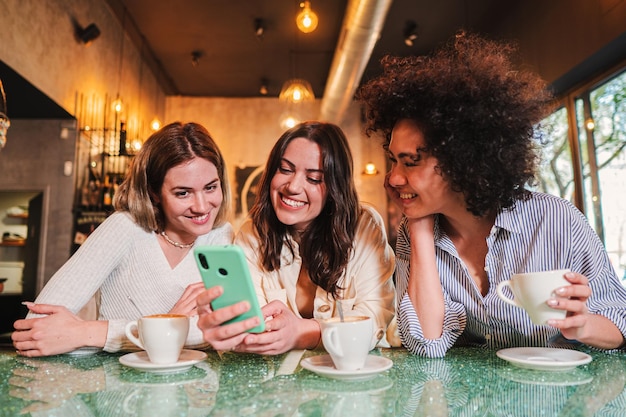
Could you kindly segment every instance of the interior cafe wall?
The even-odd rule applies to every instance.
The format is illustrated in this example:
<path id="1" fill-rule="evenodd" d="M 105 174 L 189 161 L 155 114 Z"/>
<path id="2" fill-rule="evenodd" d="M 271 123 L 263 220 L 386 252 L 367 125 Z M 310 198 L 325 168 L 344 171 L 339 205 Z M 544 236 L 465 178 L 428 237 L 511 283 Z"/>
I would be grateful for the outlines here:
<path id="1" fill-rule="evenodd" d="M 235 195 L 237 168 L 258 166 L 263 164 L 272 146 L 283 131 L 278 120 L 284 109 L 278 98 L 228 99 L 171 97 L 166 99 L 152 72 L 141 58 L 141 51 L 103 0 L 3 0 L 0 16 L 0 59 L 62 108 L 78 119 L 77 125 L 81 127 L 94 117 L 89 112 L 96 98 L 98 103 L 114 98 L 119 92 L 128 111 L 138 120 L 149 121 L 156 115 L 164 123 L 177 120 L 199 122 L 206 126 L 221 146 L 230 168 L 229 176 Z M 47 122 L 50 132 L 45 134 L 40 125 L 26 119 L 13 121 L 8 133 L 8 145 L 0 155 L 0 173 L 10 168 L 10 176 L 0 174 L 0 188 L 45 190 L 42 236 L 46 236 L 42 249 L 37 284 L 39 289 L 65 261 L 70 253 L 72 237 L 71 222 L 72 189 L 80 167 L 76 167 L 67 177 L 62 166 L 71 156 L 56 157 L 56 153 L 47 153 L 45 172 L 38 155 L 50 149 L 58 150 L 62 143 L 72 153 L 75 146 L 69 141 L 60 139 L 62 127 L 60 123 Z M 379 145 L 372 140 L 365 141 L 361 131 L 359 110 L 354 106 L 340 124 L 349 139 L 354 158 L 355 179 L 361 199 L 373 204 L 384 217 L 387 207 L 383 185 L 384 157 Z M 88 46 L 75 39 L 75 24 L 85 27 L 95 21 L 102 34 Z M 361 175 L 366 159 L 372 159 L 382 173 L 369 177 Z M 315 118 L 320 104 L 319 98 L 312 106 L 306 118 Z M 8 96 L 8 113 L 11 118 L 11 96 Z M 88 106 L 80 106 L 82 99 Z"/>
<path id="2" fill-rule="evenodd" d="M 82 127 L 92 115 L 80 116 L 95 105 L 81 107 L 81 103 L 110 100 L 119 92 L 135 120 L 149 121 L 156 115 L 163 119 L 165 104 L 164 95 L 153 74 L 141 58 L 141 53 L 124 30 L 120 21 L 111 11 L 105 1 L 87 0 L 3 0 L 0 18 L 0 60 L 68 113 L 79 119 L 78 123 L 70 125 Z M 40 248 L 36 282 L 38 290 L 69 257 L 72 239 L 72 206 L 77 173 L 81 168 L 74 165 L 70 171 L 64 170 L 65 162 L 76 159 L 77 130 L 64 121 L 53 120 L 13 119 L 11 107 L 16 97 L 7 94 L 7 113 L 12 120 L 7 136 L 7 145 L 0 153 L 0 190 L 12 190 L 43 191 L 44 197 Z M 95 21 L 102 34 L 88 46 L 75 37 L 75 24 L 84 27 Z M 69 129 L 70 135 L 62 134 Z"/>
<path id="3" fill-rule="evenodd" d="M 235 227 L 240 222 L 245 211 L 242 207 L 242 200 L 247 198 L 250 204 L 253 199 L 253 193 L 241 195 L 249 188 L 244 186 L 246 178 L 253 173 L 255 168 L 264 165 L 273 145 L 284 131 L 279 121 L 285 110 L 285 105 L 276 98 L 250 98 L 240 99 L 218 98 L 199 98 L 175 96 L 166 99 L 166 120 L 192 120 L 204 125 L 218 144 L 223 153 L 229 168 L 229 177 L 233 193 L 236 212 Z M 347 136 L 354 159 L 354 178 L 360 199 L 374 206 L 387 222 L 387 198 L 383 187 L 385 156 L 382 149 L 380 137 L 366 137 L 363 133 L 360 110 L 358 104 L 353 104 L 338 124 Z M 321 100 L 317 98 L 314 103 L 310 103 L 298 111 L 301 119 L 315 120 L 319 112 Z M 379 171 L 377 175 L 363 175 L 364 165 L 371 161 L 375 163 Z M 256 179 L 250 177 L 251 184 Z"/>

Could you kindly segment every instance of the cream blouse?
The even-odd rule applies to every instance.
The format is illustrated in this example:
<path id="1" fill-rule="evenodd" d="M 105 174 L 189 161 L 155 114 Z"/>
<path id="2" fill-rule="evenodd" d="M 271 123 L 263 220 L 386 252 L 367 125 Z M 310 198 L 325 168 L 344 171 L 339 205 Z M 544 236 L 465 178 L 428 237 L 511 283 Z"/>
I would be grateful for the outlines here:
<path id="1" fill-rule="evenodd" d="M 393 275 L 395 264 L 395 255 L 387 240 L 384 224 L 380 215 L 373 207 L 363 206 L 364 209 L 358 223 L 352 254 L 338 286 L 345 289 L 340 290 L 337 302 L 341 303 L 345 316 L 369 316 L 375 321 L 370 347 L 374 348 L 383 337 L 388 326 L 394 316 L 395 289 L 393 282 Z M 259 301 L 262 306 L 274 300 L 280 300 L 289 307 L 297 317 L 301 317 L 296 304 L 296 286 L 302 262 L 298 244 L 289 236 L 295 255 L 284 244 L 281 255 L 281 269 L 267 273 L 262 267 L 259 255 L 259 240 L 251 220 L 247 219 L 242 225 L 234 241 L 244 249 Z M 314 303 L 314 319 L 320 320 L 339 315 L 333 297 L 322 288 L 317 287 Z"/>

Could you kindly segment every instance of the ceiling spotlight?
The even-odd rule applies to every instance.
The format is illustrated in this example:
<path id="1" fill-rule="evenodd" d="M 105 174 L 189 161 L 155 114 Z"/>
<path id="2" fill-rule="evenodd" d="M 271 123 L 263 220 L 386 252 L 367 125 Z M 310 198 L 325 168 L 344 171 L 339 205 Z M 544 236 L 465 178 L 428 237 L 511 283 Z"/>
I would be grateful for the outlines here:
<path id="1" fill-rule="evenodd" d="M 259 18 L 258 18 L 254 20 L 255 28 L 255 35 L 258 39 L 262 39 L 265 31 L 264 23 L 263 19 Z"/>
<path id="2" fill-rule="evenodd" d="M 261 80 L 261 84 L 259 89 L 259 93 L 264 96 L 268 94 L 268 81 L 266 78 L 262 78 Z"/>
<path id="3" fill-rule="evenodd" d="M 197 50 L 191 53 L 191 60 L 192 66 L 196 67 L 199 65 L 200 59 L 202 56 L 202 52 Z"/>
<path id="4" fill-rule="evenodd" d="M 407 21 L 405 27 L 403 34 L 405 46 L 406 45 L 410 47 L 414 45 L 414 42 L 417 38 L 417 24 L 413 21 Z"/>
<path id="5" fill-rule="evenodd" d="M 84 46 L 89 46 L 93 41 L 99 37 L 101 32 L 95 23 L 90 23 L 87 27 L 83 28 L 77 28 L 77 34 L 78 38 L 86 45 Z"/>
<path id="6" fill-rule="evenodd" d="M 308 33 L 313 32 L 317 28 L 318 22 L 318 17 L 316 13 L 310 9 L 310 1 L 304 1 L 300 3 L 301 12 L 296 16 L 296 22 L 298 29 L 304 33 Z"/>

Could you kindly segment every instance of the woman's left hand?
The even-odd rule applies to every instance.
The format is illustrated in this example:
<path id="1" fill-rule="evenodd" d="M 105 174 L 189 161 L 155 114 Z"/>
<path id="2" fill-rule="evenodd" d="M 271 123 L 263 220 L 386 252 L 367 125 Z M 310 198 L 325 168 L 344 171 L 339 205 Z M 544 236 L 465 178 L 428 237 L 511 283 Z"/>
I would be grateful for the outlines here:
<path id="1" fill-rule="evenodd" d="M 560 329 L 565 338 L 576 340 L 583 336 L 590 316 L 586 303 L 592 292 L 588 284 L 588 279 L 584 275 L 572 272 L 567 272 L 565 277 L 572 285 L 562 287 L 556 290 L 557 298 L 551 299 L 547 302 L 550 307 L 557 309 L 566 311 L 568 316 L 563 320 L 550 320 L 547 324 Z"/>
<path id="2" fill-rule="evenodd" d="M 546 302 L 553 308 L 567 311 L 566 319 L 560 320 L 549 320 L 548 324 L 559 329 L 564 337 L 571 340 L 576 340 L 587 345 L 602 349 L 614 349 L 624 346 L 624 337 L 616 325 L 609 319 L 603 315 L 590 313 L 587 307 L 586 303 L 592 293 L 586 276 L 573 272 L 568 272 L 564 276 L 572 285 L 562 287 L 556 290 L 557 297 Z"/>
<path id="3" fill-rule="evenodd" d="M 233 350 L 237 351 L 270 355 L 280 354 L 293 349 L 303 349 L 316 347 L 319 342 L 321 333 L 319 325 L 315 319 L 303 319 L 298 317 L 282 302 L 275 300 L 261 308 L 265 317 L 272 317 L 265 324 L 265 332 L 256 334 L 250 334 L 243 339 L 242 343 Z"/>

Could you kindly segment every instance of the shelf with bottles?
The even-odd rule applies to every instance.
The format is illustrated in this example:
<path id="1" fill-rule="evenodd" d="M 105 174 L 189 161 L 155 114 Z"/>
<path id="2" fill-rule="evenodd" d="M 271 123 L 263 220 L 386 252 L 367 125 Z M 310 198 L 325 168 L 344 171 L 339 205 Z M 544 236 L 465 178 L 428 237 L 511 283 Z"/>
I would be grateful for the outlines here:
<path id="1" fill-rule="evenodd" d="M 91 129 L 83 131 L 82 136 L 83 149 L 79 153 L 79 166 L 83 166 L 84 170 L 78 179 L 75 207 L 76 211 L 105 211 L 110 213 L 113 209 L 112 204 L 114 195 L 125 176 L 133 155 L 129 153 L 124 122 L 119 122 L 119 130 Z"/>

